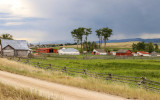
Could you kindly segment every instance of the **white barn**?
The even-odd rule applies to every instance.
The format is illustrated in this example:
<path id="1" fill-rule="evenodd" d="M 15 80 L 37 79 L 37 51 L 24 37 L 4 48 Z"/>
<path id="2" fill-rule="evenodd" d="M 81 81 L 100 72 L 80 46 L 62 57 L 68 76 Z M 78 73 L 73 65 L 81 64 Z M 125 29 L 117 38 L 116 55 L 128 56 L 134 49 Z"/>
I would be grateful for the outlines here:
<path id="1" fill-rule="evenodd" d="M 93 55 L 107 55 L 107 54 L 104 50 L 100 49 L 94 49 L 93 51 Z"/>
<path id="2" fill-rule="evenodd" d="M 148 57 L 151 56 L 150 53 L 142 51 L 138 51 L 137 54 L 139 56 L 144 56 Z"/>
<path id="3" fill-rule="evenodd" d="M 63 48 L 59 50 L 58 51 L 59 55 L 80 55 L 80 53 L 77 49 L 71 48 Z"/>
<path id="4" fill-rule="evenodd" d="M 0 52 L 1 50 L 1 55 L 4 56 L 9 56 L 13 57 L 11 56 L 22 57 L 28 57 L 29 52 L 30 54 L 30 49 L 28 47 L 27 41 L 23 40 L 11 40 L 1 39 L 1 48 Z"/>

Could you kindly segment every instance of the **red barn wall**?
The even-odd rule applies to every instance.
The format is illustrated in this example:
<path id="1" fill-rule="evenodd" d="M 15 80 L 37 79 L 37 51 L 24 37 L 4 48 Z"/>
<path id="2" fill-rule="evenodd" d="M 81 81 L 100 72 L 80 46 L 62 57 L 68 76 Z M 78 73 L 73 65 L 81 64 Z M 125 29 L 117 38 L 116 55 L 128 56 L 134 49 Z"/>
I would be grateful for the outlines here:
<path id="1" fill-rule="evenodd" d="M 52 53 L 58 53 L 58 50 L 57 49 L 47 48 L 40 48 L 42 49 L 37 49 L 36 52 L 39 53 L 50 53 L 50 49 L 54 50 L 53 51 Z"/>
<path id="2" fill-rule="evenodd" d="M 132 56 L 132 53 L 129 49 L 127 52 L 123 53 L 116 53 L 116 56 Z"/>

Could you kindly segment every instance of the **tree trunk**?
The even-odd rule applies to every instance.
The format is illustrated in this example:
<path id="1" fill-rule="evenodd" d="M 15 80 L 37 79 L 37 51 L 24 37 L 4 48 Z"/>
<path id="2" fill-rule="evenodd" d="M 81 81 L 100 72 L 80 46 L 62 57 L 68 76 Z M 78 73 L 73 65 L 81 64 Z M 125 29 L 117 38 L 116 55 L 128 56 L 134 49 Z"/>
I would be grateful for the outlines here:
<path id="1" fill-rule="evenodd" d="M 81 40 L 81 53 L 82 51 L 82 38 Z"/>
<path id="2" fill-rule="evenodd" d="M 102 47 L 102 35 L 101 38 L 101 46 L 99 47 Z"/>
<path id="3" fill-rule="evenodd" d="M 86 38 L 86 52 L 88 50 L 87 45 L 87 35 Z"/>
<path id="4" fill-rule="evenodd" d="M 77 41 L 77 50 L 78 48 L 78 39 Z"/>
<path id="5" fill-rule="evenodd" d="M 106 50 L 106 39 L 104 39 L 105 45 L 104 49 L 105 48 Z"/>
<path id="6" fill-rule="evenodd" d="M 101 40 L 99 36 L 99 38 L 99 49 L 100 47 L 100 42 Z"/>

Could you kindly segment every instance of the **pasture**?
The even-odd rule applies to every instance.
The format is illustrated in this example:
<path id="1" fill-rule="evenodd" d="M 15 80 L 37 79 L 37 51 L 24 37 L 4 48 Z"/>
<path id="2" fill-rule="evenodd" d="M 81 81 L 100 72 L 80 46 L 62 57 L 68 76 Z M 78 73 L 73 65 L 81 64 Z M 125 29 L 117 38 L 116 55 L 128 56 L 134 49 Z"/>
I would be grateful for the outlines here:
<path id="1" fill-rule="evenodd" d="M 83 59 L 71 59 L 59 58 L 59 59 L 52 57 L 47 57 L 47 59 L 31 59 L 30 62 L 40 62 L 40 64 L 51 64 L 54 66 L 66 67 L 70 68 L 81 69 L 85 69 L 88 71 L 100 73 L 109 73 L 117 75 L 133 76 L 140 77 L 145 77 L 148 79 L 154 80 L 156 81 L 160 81 L 160 71 L 159 73 L 160 67 L 160 59 L 93 59 L 89 60 Z"/>
<path id="2" fill-rule="evenodd" d="M 18 74 L 23 75 L 40 79 L 49 81 L 63 84 L 73 86 L 90 90 L 92 90 L 96 91 L 110 94 L 120 96 L 131 99 L 146 100 L 159 100 L 160 97 L 158 93 L 147 91 L 143 89 L 132 87 L 127 84 L 113 83 L 110 84 L 110 82 L 105 81 L 93 78 L 84 78 L 76 76 L 76 77 L 71 76 L 64 73 L 54 71 L 46 70 L 41 69 L 21 63 L 13 61 L 10 61 L 6 59 L 2 58 L 0 60 L 0 70 L 7 71 L 9 72 Z M 35 60 L 37 59 L 32 59 Z M 54 61 L 53 59 L 52 62 Z M 47 61 L 46 59 L 45 61 Z"/>

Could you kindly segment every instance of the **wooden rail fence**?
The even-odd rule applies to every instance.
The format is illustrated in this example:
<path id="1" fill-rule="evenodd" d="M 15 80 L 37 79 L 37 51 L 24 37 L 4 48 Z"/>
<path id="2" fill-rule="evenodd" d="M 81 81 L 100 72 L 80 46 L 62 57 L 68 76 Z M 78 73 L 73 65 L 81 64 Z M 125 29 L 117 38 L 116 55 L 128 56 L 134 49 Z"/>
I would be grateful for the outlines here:
<path id="1" fill-rule="evenodd" d="M 21 62 L 32 65 L 35 67 L 47 70 L 58 71 L 59 71 L 69 74 L 74 75 L 78 75 L 76 74 L 82 75 L 87 77 L 91 77 L 105 80 L 110 81 L 125 83 L 127 83 L 138 87 L 141 88 L 148 90 L 154 91 L 156 92 L 160 92 L 160 82 L 153 81 L 148 79 L 144 77 L 138 77 L 126 76 L 116 75 L 109 73 L 110 74 L 106 73 L 98 73 L 89 71 L 86 69 L 79 69 L 66 67 L 51 65 L 53 64 L 45 64 L 38 62 L 30 62 L 30 59 L 26 58 L 9 58 L 7 59 L 16 61 Z"/>

